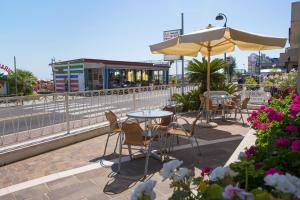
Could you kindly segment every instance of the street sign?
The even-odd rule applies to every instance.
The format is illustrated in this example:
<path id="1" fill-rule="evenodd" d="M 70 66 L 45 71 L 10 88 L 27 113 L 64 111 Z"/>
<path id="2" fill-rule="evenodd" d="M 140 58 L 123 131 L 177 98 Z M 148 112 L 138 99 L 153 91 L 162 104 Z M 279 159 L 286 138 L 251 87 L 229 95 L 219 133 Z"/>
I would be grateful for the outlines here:
<path id="1" fill-rule="evenodd" d="M 175 29 L 177 30 L 172 30 L 164 31 L 163 34 L 163 39 L 164 41 L 172 39 L 178 37 L 181 33 L 181 29 Z M 173 55 L 164 55 L 164 60 L 167 61 L 171 61 L 178 60 L 182 57 L 179 56 Z"/>

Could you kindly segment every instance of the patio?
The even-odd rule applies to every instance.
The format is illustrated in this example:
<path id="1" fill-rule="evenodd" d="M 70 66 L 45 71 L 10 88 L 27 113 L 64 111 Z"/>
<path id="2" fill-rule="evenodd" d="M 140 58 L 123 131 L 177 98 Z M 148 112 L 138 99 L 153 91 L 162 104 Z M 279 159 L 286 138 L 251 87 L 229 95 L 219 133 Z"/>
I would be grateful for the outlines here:
<path id="1" fill-rule="evenodd" d="M 116 174 L 118 157 L 116 154 L 110 154 L 113 150 L 117 136 L 114 136 L 110 139 L 107 151 L 109 155 L 102 158 L 106 136 L 104 135 L 46 153 L 24 160 L 8 165 L 0 167 L 0 193 L 1 199 L 9 199 L 11 200 L 24 199 L 129 199 L 132 191 L 139 183 L 143 175 L 144 165 L 145 159 L 137 159 L 127 162 L 129 159 L 127 150 L 122 151 L 124 155 L 120 174 Z M 191 147 L 185 139 L 180 138 L 180 144 L 176 146 L 170 156 L 179 160 L 183 160 L 185 167 L 196 166 L 196 173 L 199 172 L 199 168 L 203 166 L 209 166 L 214 167 L 224 165 L 245 135 L 249 132 L 249 127 L 243 127 L 241 122 L 231 121 L 230 120 L 225 122 L 217 120 L 218 127 L 209 129 L 197 127 L 195 135 L 199 143 L 202 154 L 201 156 L 192 153 Z M 158 172 L 162 167 L 162 163 L 154 159 L 150 158 L 149 163 L 149 169 L 147 179 L 157 180 L 157 185 L 155 188 L 158 199 L 167 199 L 172 191 L 169 187 L 169 181 L 162 182 Z M 186 116 L 189 122 L 193 121 L 194 115 Z M 105 159 L 105 161 L 100 162 L 100 159 Z"/>

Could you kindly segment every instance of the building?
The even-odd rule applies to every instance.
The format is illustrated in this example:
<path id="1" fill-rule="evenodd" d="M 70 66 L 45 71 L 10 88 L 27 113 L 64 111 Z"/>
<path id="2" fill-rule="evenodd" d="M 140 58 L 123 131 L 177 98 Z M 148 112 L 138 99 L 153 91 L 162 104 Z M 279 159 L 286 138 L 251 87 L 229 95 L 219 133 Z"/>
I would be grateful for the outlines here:
<path id="1" fill-rule="evenodd" d="M 262 71 L 263 72 L 266 71 L 270 71 L 275 68 L 281 72 L 285 72 L 286 71 L 284 62 L 281 62 L 279 58 L 272 58 L 268 56 L 265 54 L 260 54 L 260 57 L 258 54 L 252 53 L 248 56 L 248 73 L 251 75 L 260 75 Z"/>
<path id="2" fill-rule="evenodd" d="M 300 1 L 297 2 L 293 2 L 291 6 L 291 24 L 289 30 L 289 41 L 290 47 L 286 48 L 286 51 L 280 55 L 280 59 L 281 61 L 286 63 L 289 71 L 293 68 L 297 68 L 299 64 L 299 57 L 300 51 L 299 53 L 300 39 Z"/>
<path id="3" fill-rule="evenodd" d="M 54 87 L 56 92 L 71 91 L 75 91 L 94 90 L 116 88 L 127 87 L 146 86 L 154 84 L 154 85 L 167 84 L 169 83 L 169 63 L 136 62 L 122 61 L 108 60 L 92 59 L 83 58 L 79 59 L 55 62 L 49 64 L 52 68 L 53 73 Z"/>

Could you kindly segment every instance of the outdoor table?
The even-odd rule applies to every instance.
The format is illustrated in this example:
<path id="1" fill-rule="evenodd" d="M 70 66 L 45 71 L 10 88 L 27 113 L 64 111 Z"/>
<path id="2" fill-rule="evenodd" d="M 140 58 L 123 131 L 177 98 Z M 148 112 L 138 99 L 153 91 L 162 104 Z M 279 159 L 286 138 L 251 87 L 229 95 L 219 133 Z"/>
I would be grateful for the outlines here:
<path id="1" fill-rule="evenodd" d="M 144 119 L 146 120 L 145 125 L 145 131 L 146 135 L 144 136 L 155 137 L 157 133 L 153 133 L 151 130 L 152 124 L 152 120 L 157 118 L 161 118 L 171 116 L 173 115 L 173 113 L 168 111 L 160 110 L 144 110 L 140 111 L 136 111 L 127 113 L 127 117 L 132 118 L 140 119 Z M 156 153 L 157 151 L 155 150 L 151 152 L 151 156 L 155 158 L 156 159 L 161 160 L 161 157 Z M 161 152 L 161 149 L 160 150 Z"/>
<path id="2" fill-rule="evenodd" d="M 224 105 L 226 101 L 231 100 L 232 97 L 228 95 L 222 94 L 224 95 L 213 95 L 209 98 L 213 99 L 211 100 L 217 102 L 217 104 L 221 104 L 222 106 L 222 119 L 225 120 L 225 114 Z"/>

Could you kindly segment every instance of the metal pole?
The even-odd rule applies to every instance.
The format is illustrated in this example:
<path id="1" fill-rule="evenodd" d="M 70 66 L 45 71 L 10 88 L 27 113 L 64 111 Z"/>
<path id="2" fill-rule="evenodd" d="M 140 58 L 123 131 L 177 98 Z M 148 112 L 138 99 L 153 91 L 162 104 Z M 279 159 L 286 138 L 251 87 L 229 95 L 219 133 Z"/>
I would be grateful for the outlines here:
<path id="1" fill-rule="evenodd" d="M 17 79 L 17 71 L 16 62 L 16 58 L 14 55 L 14 69 L 15 73 L 14 74 L 15 83 L 15 87 L 16 97 L 18 94 Z"/>
<path id="2" fill-rule="evenodd" d="M 176 86 L 178 82 L 178 80 L 177 82 L 178 76 L 178 64 L 177 66 L 178 62 L 176 59 L 175 63 L 176 61 L 176 80 L 175 78 L 176 82 Z"/>
<path id="3" fill-rule="evenodd" d="M 182 81 L 181 85 L 182 83 L 181 89 L 182 87 L 182 96 L 184 93 L 184 56 L 181 56 L 182 66 Z M 185 14 L 181 13 L 181 35 L 185 34 L 184 33 L 184 15 Z"/>
<path id="4" fill-rule="evenodd" d="M 300 41 L 299 41 L 298 56 L 298 68 L 297 83 L 297 92 L 300 96 Z"/>
<path id="5" fill-rule="evenodd" d="M 70 92 L 70 85 L 71 87 L 70 82 L 70 64 L 68 61 L 68 92 Z"/>

